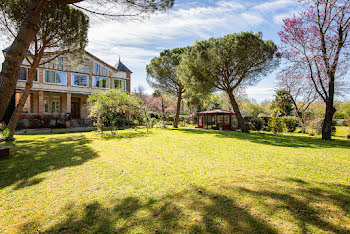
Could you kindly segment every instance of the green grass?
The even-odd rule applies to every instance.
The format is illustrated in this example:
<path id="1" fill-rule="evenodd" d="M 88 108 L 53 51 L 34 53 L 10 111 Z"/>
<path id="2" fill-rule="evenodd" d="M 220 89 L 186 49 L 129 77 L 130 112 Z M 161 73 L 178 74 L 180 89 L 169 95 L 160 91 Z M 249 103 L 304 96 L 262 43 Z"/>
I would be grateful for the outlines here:
<path id="1" fill-rule="evenodd" d="M 350 135 L 350 130 L 349 126 L 338 126 L 337 125 L 336 130 L 335 136 L 338 137 L 347 138 L 348 135 Z"/>
<path id="2" fill-rule="evenodd" d="M 1 143 L 0 146 L 11 146 L 11 156 L 0 160 L 0 232 L 35 232 L 92 233 L 131 232 L 135 233 L 154 232 L 172 233 L 176 232 L 207 233 L 225 233 L 234 232 L 255 233 L 290 233 L 323 232 L 346 233 L 350 232 L 350 141 L 341 136 L 330 142 L 323 141 L 315 137 L 307 137 L 299 134 L 277 135 L 262 133 L 244 134 L 237 132 L 203 131 L 193 129 L 165 130 L 154 129 L 149 135 L 143 129 L 136 132 L 132 130 L 120 131 L 117 137 L 106 136 L 102 138 L 93 133 L 80 133 L 49 135 L 28 135 L 18 136 L 15 143 Z"/>

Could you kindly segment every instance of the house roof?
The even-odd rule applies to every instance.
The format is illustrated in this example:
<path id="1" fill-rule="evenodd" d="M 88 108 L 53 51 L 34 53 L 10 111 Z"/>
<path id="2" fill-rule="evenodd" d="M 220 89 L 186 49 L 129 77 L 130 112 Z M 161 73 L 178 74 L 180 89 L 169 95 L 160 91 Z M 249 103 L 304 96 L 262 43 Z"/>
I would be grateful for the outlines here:
<path id="1" fill-rule="evenodd" d="M 8 48 L 3 49 L 3 52 L 8 52 L 10 48 L 11 47 L 6 47 Z M 26 53 L 26 55 L 28 55 L 32 56 L 33 54 L 28 50 Z"/>
<path id="2" fill-rule="evenodd" d="M 85 50 L 85 53 L 90 56 L 104 64 L 106 66 L 114 70 L 115 71 L 121 71 L 128 72 L 132 73 L 125 65 L 120 62 L 120 58 L 119 61 L 119 63 L 115 66 L 114 67 L 109 64 L 105 62 L 101 59 L 97 57 L 89 52 Z"/>
<path id="3" fill-rule="evenodd" d="M 131 73 L 133 72 L 127 68 L 120 60 L 120 59 L 119 57 L 119 61 L 115 66 L 115 67 L 117 70 Z"/>
<path id="4" fill-rule="evenodd" d="M 198 114 L 215 114 L 213 115 L 218 114 L 234 114 L 234 112 L 230 111 L 223 110 L 219 109 L 215 109 L 215 110 L 206 111 L 197 113 Z"/>
<path id="5" fill-rule="evenodd" d="M 101 63 L 105 65 L 105 66 L 110 68 L 116 72 L 117 72 L 116 68 L 105 62 L 101 59 L 97 57 L 89 52 L 85 50 L 85 54 L 86 54 L 91 57 L 95 59 L 96 60 L 97 60 Z"/>

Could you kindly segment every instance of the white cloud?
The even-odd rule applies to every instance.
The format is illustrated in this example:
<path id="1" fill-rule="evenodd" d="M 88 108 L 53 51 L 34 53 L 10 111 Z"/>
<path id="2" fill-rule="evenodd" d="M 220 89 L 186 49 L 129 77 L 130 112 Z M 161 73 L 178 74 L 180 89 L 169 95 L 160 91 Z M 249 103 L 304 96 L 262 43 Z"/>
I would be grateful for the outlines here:
<path id="1" fill-rule="evenodd" d="M 275 1 L 271 1 L 260 4 L 254 7 L 253 8 L 253 9 L 261 11 L 272 11 L 287 7 L 288 6 L 294 5 L 298 3 L 294 0 L 273 0 Z"/>
<path id="2" fill-rule="evenodd" d="M 296 11 L 291 11 L 286 13 L 274 15 L 273 19 L 276 24 L 280 24 L 280 26 L 283 22 L 283 19 L 290 18 L 294 16 L 292 15 L 298 15 L 299 11 L 298 11 L 294 10 Z"/>
<path id="3" fill-rule="evenodd" d="M 232 9 L 239 10 L 244 10 L 245 8 L 245 6 L 237 2 L 231 1 L 219 1 L 217 4 L 217 6 L 225 8 L 228 8 L 234 10 Z"/>
<path id="4" fill-rule="evenodd" d="M 255 24 L 259 22 L 259 17 L 256 15 L 243 14 L 244 21 L 236 22 L 240 14 L 239 10 L 244 10 L 244 5 L 229 1 L 221 1 L 215 6 L 211 6 L 203 7 L 203 6 L 174 10 L 164 13 L 154 15 L 149 19 L 142 22 L 93 22 L 89 32 L 89 38 L 91 43 L 98 41 L 102 41 L 115 44 L 122 45 L 150 44 L 156 40 L 160 40 L 164 41 L 196 36 L 202 38 L 207 37 L 209 33 L 219 28 L 230 26 L 234 29 L 242 29 L 251 24 Z"/>
<path id="5" fill-rule="evenodd" d="M 272 94 L 274 93 L 274 89 L 273 88 L 265 87 L 249 87 L 246 89 L 246 93 L 249 95 L 264 94 Z"/>

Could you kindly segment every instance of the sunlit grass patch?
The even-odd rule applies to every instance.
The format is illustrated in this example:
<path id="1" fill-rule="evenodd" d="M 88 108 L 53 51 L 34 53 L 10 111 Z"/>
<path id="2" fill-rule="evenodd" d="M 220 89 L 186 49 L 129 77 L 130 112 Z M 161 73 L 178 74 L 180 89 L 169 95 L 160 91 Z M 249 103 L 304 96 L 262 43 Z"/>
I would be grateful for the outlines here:
<path id="1" fill-rule="evenodd" d="M 194 129 L 184 129 L 174 130 L 170 128 L 165 130 L 154 129 L 148 134 L 145 129 L 120 131 L 114 137 L 107 131 L 103 137 L 95 133 L 79 133 L 52 135 L 32 135 L 18 136 L 15 143 L 1 143 L 11 148 L 11 156 L 0 160 L 0 232 L 63 232 L 67 233 L 162 232 L 209 232 L 213 233 L 244 232 L 248 233 L 259 232 L 275 233 L 280 232 L 350 232 L 350 212 L 350 141 L 340 137 L 330 142 L 299 134 L 276 135 L 264 133 L 243 134 L 239 132 L 219 131 L 202 131 Z"/>

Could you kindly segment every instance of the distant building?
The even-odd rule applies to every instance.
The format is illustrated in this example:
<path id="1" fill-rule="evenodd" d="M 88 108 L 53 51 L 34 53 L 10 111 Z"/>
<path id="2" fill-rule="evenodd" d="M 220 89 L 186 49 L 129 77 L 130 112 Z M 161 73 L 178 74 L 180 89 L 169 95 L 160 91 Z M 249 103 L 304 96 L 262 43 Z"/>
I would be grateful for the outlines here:
<path id="1" fill-rule="evenodd" d="M 211 129 L 220 130 L 233 130 L 238 128 L 238 122 L 234 112 L 224 110 L 216 109 L 214 110 L 206 111 L 197 113 L 197 128 Z"/>
<path id="2" fill-rule="evenodd" d="M 35 75 L 32 89 L 23 110 L 22 118 L 26 118 L 26 116 L 43 116 L 47 115 L 56 116 L 62 116 L 67 113 L 71 113 L 72 119 L 85 120 L 88 116 L 86 101 L 88 96 L 95 90 L 118 89 L 128 92 L 130 92 L 131 71 L 120 61 L 113 67 L 90 53 L 85 51 L 84 58 L 75 65 L 70 64 L 68 57 L 58 57 L 54 62 L 46 64 L 38 68 Z M 26 58 L 22 64 L 20 69 L 18 81 L 16 87 L 15 104 L 17 104 L 20 98 L 25 86 L 30 66 Z M 31 55 L 28 51 L 27 56 L 30 60 Z M 6 57 L 7 47 L 3 52 Z"/>

